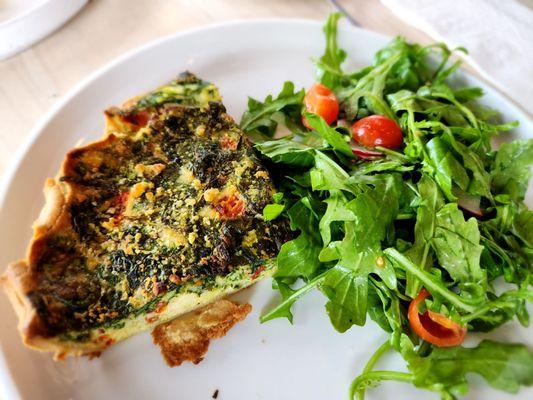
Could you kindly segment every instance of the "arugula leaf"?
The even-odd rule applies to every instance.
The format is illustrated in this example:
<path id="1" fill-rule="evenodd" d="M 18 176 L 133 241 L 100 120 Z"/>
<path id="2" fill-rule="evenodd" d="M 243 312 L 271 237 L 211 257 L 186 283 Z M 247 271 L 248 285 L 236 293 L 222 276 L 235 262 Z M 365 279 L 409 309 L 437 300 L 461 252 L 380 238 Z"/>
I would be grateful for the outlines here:
<path id="1" fill-rule="evenodd" d="M 422 112 L 423 108 L 419 104 L 417 101 L 416 94 L 409 90 L 405 89 L 401 89 L 401 90 L 387 95 L 386 98 L 389 103 L 392 110 L 396 113 L 401 111 L 418 112 Z"/>
<path id="2" fill-rule="evenodd" d="M 338 254 L 338 260 L 337 265 L 328 272 L 321 288 L 329 299 L 326 308 L 331 321 L 336 330 L 343 332 L 350 328 L 353 324 L 363 325 L 366 319 L 368 291 L 368 274 L 374 273 L 381 277 L 388 286 L 394 288 L 396 284 L 396 277 L 392 268 L 381 255 L 381 241 L 385 236 L 386 230 L 394 218 L 398 208 L 398 199 L 393 195 L 394 191 L 389 181 L 385 187 L 379 187 L 359 195 L 346 206 L 354 214 L 355 220 L 345 221 L 345 236 L 342 241 L 330 243 L 329 249 L 335 248 L 335 252 L 325 252 L 329 255 Z"/>
<path id="3" fill-rule="evenodd" d="M 468 170 L 472 172 L 472 178 L 467 189 L 468 192 L 474 195 L 479 195 L 491 200 L 493 199 L 490 186 L 490 174 L 485 168 L 484 162 L 479 155 L 470 148 L 456 140 L 455 139 L 450 129 L 446 128 L 444 138 L 451 146 L 463 161 L 464 167 Z"/>
<path id="4" fill-rule="evenodd" d="M 398 53 L 391 56 L 382 63 L 372 68 L 351 87 L 338 89 L 336 92 L 341 103 L 341 106 L 345 113 L 348 120 L 353 120 L 356 116 L 360 118 L 369 113 L 384 115 L 392 119 L 396 118 L 389 106 L 383 99 L 387 76 L 396 62 L 400 59 L 401 55 Z M 361 111 L 361 102 L 364 101 L 366 110 L 363 115 L 359 115 Z"/>
<path id="5" fill-rule="evenodd" d="M 531 274 L 531 266 L 533 263 L 533 250 L 531 246 L 523 242 L 522 235 L 522 224 L 524 224 L 526 229 L 530 229 L 530 224 L 527 218 L 517 216 L 517 212 L 514 202 L 500 206 L 496 206 L 497 214 L 495 218 L 484 222 L 481 225 L 483 232 L 482 240 L 486 250 L 484 259 L 487 263 L 487 270 L 491 275 L 492 280 L 503 274 L 505 281 L 519 285 L 526 281 Z"/>
<path id="6" fill-rule="evenodd" d="M 281 303 L 285 305 L 277 309 L 275 313 L 271 314 L 269 318 L 261 321 L 261 322 L 265 322 L 267 320 L 277 318 L 287 318 L 292 325 L 294 317 L 291 310 L 292 305 L 294 304 L 298 297 L 296 294 L 298 291 L 293 289 L 281 279 L 274 278 L 273 283 L 273 288 L 276 288 L 279 292 L 282 298 L 282 302 Z"/>
<path id="7" fill-rule="evenodd" d="M 522 282 L 522 286 L 517 290 L 510 290 L 503 293 L 498 297 L 492 293 L 488 293 L 489 301 L 474 311 L 473 313 L 462 316 L 460 321 L 464 324 L 467 323 L 478 331 L 486 332 L 491 330 L 510 320 L 516 315 L 524 326 L 528 326 L 528 321 L 522 321 L 522 312 L 526 312 L 525 316 L 527 319 L 527 311 L 523 310 L 525 306 L 525 301 L 533 301 L 533 292 L 528 289 L 528 282 Z"/>
<path id="8" fill-rule="evenodd" d="M 470 103 L 476 100 L 481 97 L 484 93 L 483 89 L 479 87 L 464 87 L 458 88 L 453 90 L 453 93 L 456 99 L 462 103 Z M 483 111 L 490 112 L 490 117 L 495 116 L 500 114 L 497 111 L 489 109 L 486 107 L 479 111 Z"/>
<path id="9" fill-rule="evenodd" d="M 390 371 L 371 371 L 377 361 L 391 346 L 382 345 L 368 363 L 362 374 L 353 381 L 350 390 L 350 398 L 364 399 L 364 389 L 381 381 L 390 381 L 409 382 L 420 388 L 439 393 L 443 400 L 455 400 L 457 395 L 465 395 L 468 390 L 467 374 L 475 373 L 481 376 L 494 388 L 512 393 L 517 393 L 521 386 L 528 386 L 533 384 L 533 353 L 526 346 L 518 344 L 509 344 L 486 340 L 482 341 L 477 347 L 471 348 L 458 347 L 442 348 L 433 348 L 428 355 L 422 355 L 416 351 L 413 344 L 407 335 L 402 334 L 399 343 L 399 350 L 408 364 L 409 373 Z"/>
<path id="10" fill-rule="evenodd" d="M 382 251 L 397 267 L 402 269 L 406 272 L 413 274 L 414 277 L 420 280 L 422 284 L 434 297 L 439 296 L 449 304 L 455 308 L 467 312 L 474 312 L 483 299 L 474 299 L 464 298 L 449 290 L 445 282 L 443 282 L 442 277 L 438 277 L 427 272 L 421 269 L 402 254 L 396 248 L 388 248 Z"/>
<path id="11" fill-rule="evenodd" d="M 331 241 L 331 224 L 334 222 L 347 221 L 351 221 L 355 220 L 355 216 L 351 210 L 346 207 L 348 202 L 344 194 L 339 190 L 331 190 L 329 198 L 323 201 L 328 205 L 326 211 L 320 220 L 319 227 L 324 247 L 327 247 Z"/>
<path id="12" fill-rule="evenodd" d="M 413 383 L 417 386 L 434 390 L 448 392 L 453 395 L 465 394 L 468 388 L 466 373 L 475 373 L 480 375 L 486 380 L 488 384 L 497 389 L 513 393 L 517 393 L 521 385 L 533 385 L 533 353 L 525 345 L 501 343 L 489 340 L 483 340 L 477 347 L 471 348 L 458 347 L 446 348 L 434 348 L 430 355 L 426 357 L 414 356 L 412 352 L 405 357 L 409 364 L 409 369 L 414 375 Z"/>
<path id="13" fill-rule="evenodd" d="M 268 204 L 264 207 L 263 212 L 263 217 L 265 221 L 270 221 L 275 219 L 279 216 L 281 215 L 285 208 L 285 205 L 281 204 Z"/>
<path id="14" fill-rule="evenodd" d="M 297 238 L 283 244 L 277 257 L 278 269 L 275 276 L 279 278 L 284 278 L 311 277 L 320 265 L 318 257 L 321 250 L 321 245 L 314 241 L 312 237 L 306 233 L 301 233 Z"/>
<path id="15" fill-rule="evenodd" d="M 320 262 L 318 256 L 322 248 L 320 236 L 315 227 L 318 223 L 315 216 L 312 211 L 308 208 L 303 200 L 300 200 L 289 209 L 287 213 L 290 219 L 292 229 L 300 229 L 300 235 L 295 239 L 283 244 L 278 255 L 277 260 L 278 269 L 275 274 L 275 278 L 299 278 L 297 277 L 311 278 L 320 266 Z"/>
<path id="16" fill-rule="evenodd" d="M 484 289 L 486 285 L 486 276 L 480 266 L 480 258 L 483 247 L 479 244 L 480 240 L 480 235 L 477 222 L 475 218 L 471 218 L 466 222 L 463 215 L 455 203 L 450 203 L 442 207 L 436 214 L 436 221 L 435 234 L 432 241 L 436 252 L 439 263 L 450 275 L 455 282 L 465 284 L 475 285 Z"/>
<path id="17" fill-rule="evenodd" d="M 517 214 L 513 221 L 512 227 L 512 231 L 516 236 L 522 240 L 527 248 L 531 250 L 533 249 L 533 211 L 528 210 L 524 210 Z"/>
<path id="18" fill-rule="evenodd" d="M 309 125 L 330 145 L 333 149 L 338 151 L 344 155 L 348 157 L 353 158 L 354 156 L 351 148 L 347 142 L 344 138 L 344 136 L 335 129 L 329 126 L 323 118 L 317 115 L 309 113 L 303 113 Z"/>
<path id="19" fill-rule="evenodd" d="M 366 318 L 368 294 L 368 277 L 363 274 L 361 270 L 359 274 L 347 270 L 338 265 L 329 270 L 323 283 L 321 289 L 329 300 L 326 305 L 326 310 L 330 318 L 331 323 L 338 332 L 344 332 L 350 328 L 354 324 L 362 326 L 365 322 Z M 359 258 L 360 262 L 356 266 L 368 265 L 374 262 L 371 255 L 367 255 L 366 260 Z"/>
<path id="20" fill-rule="evenodd" d="M 337 28 L 338 20 L 342 17 L 342 13 L 331 13 L 323 29 L 326 40 L 325 52 L 315 63 L 317 80 L 329 88 L 334 88 L 339 84 L 343 74 L 341 67 L 347 56 L 345 51 L 338 48 L 337 41 Z"/>
<path id="21" fill-rule="evenodd" d="M 371 284 L 369 288 L 368 297 L 368 313 L 371 319 L 375 321 L 385 331 L 399 335 L 402 330 L 402 327 L 405 321 L 405 318 L 402 314 L 402 309 L 399 298 L 382 282 L 372 277 L 370 277 Z"/>
<path id="22" fill-rule="evenodd" d="M 272 197 L 273 202 L 276 204 L 281 204 L 282 201 L 284 197 L 284 194 L 281 192 L 276 192 Z"/>
<path id="23" fill-rule="evenodd" d="M 436 217 L 436 212 L 443 206 L 443 199 L 439 189 L 433 179 L 424 174 L 418 184 L 418 189 L 420 201 L 417 211 L 416 223 L 414 229 L 415 240 L 412 247 L 408 250 L 407 255 L 414 263 L 424 269 L 429 269 L 433 261 L 430 253 L 432 240 L 435 235 L 435 229 L 437 224 Z M 420 283 L 412 274 L 408 273 L 406 277 L 406 294 L 412 298 L 416 296 L 420 290 Z"/>
<path id="24" fill-rule="evenodd" d="M 351 184 L 348 173 L 343 169 L 334 161 L 322 152 L 318 151 L 315 154 L 315 163 L 314 168 L 311 169 L 310 174 L 312 189 L 315 190 L 342 190 L 355 193 L 360 192 L 356 185 Z"/>
<path id="25" fill-rule="evenodd" d="M 520 140 L 509 143 L 503 143 L 496 153 L 492 168 L 492 186 L 495 192 L 507 194 L 515 200 L 523 200 L 531 174 L 529 166 L 533 163 L 533 139 L 527 140 Z"/>
<path id="26" fill-rule="evenodd" d="M 467 190 L 469 183 L 469 178 L 465 170 L 457 160 L 453 154 L 443 141 L 438 136 L 429 141 L 426 145 L 429 157 L 428 161 L 435 179 L 443 192 L 450 201 L 456 200 L 456 197 L 453 193 L 453 184 L 455 184 L 461 189 L 465 191 Z"/>
<path id="27" fill-rule="evenodd" d="M 290 137 L 285 137 L 280 139 L 271 141 L 263 141 L 265 142 L 255 144 L 255 147 L 260 153 L 269 158 L 276 163 L 280 163 L 298 167 L 311 167 L 314 163 L 314 149 L 307 145 L 297 141 L 292 140 Z"/>
<path id="28" fill-rule="evenodd" d="M 267 313 L 260 317 L 261 324 L 273 319 L 286 317 L 292 324 L 293 316 L 291 310 L 292 305 L 300 298 L 320 284 L 324 279 L 326 272 L 324 272 L 317 276 L 296 290 L 292 289 L 287 285 L 282 283 L 279 287 L 282 295 L 283 301 Z"/>
<path id="29" fill-rule="evenodd" d="M 275 99 L 270 95 L 262 102 L 249 97 L 247 110 L 243 115 L 240 124 L 241 128 L 250 136 L 258 139 L 273 138 L 279 122 L 275 118 L 276 114 L 281 113 L 287 118 L 297 120 L 301 109 L 305 91 L 302 89 L 296 93 L 293 82 L 288 81 L 284 83 L 282 90 Z"/>
<path id="30" fill-rule="evenodd" d="M 464 118 L 466 122 L 476 129 L 479 129 L 479 124 L 478 120 L 474 115 L 472 111 L 466 106 L 455 99 L 454 93 L 450 87 L 445 84 L 441 82 L 436 82 L 433 84 L 424 86 L 418 89 L 417 93 L 421 96 L 431 98 L 437 99 L 441 99 L 445 100 L 454 105 L 457 112 L 461 113 Z M 456 124 L 455 121 L 447 121 L 452 125 Z"/>
<path id="31" fill-rule="evenodd" d="M 354 174 L 367 175 L 376 172 L 407 172 L 412 171 L 416 168 L 412 165 L 406 165 L 405 161 L 391 160 L 369 160 L 354 167 Z"/>
<path id="32" fill-rule="evenodd" d="M 480 157 L 467 147 L 457 142 L 456 149 L 462 157 L 465 168 L 472 172 L 473 176 L 467 190 L 470 194 L 483 196 L 491 200 L 493 199 L 490 188 L 490 175 L 486 170 Z"/>

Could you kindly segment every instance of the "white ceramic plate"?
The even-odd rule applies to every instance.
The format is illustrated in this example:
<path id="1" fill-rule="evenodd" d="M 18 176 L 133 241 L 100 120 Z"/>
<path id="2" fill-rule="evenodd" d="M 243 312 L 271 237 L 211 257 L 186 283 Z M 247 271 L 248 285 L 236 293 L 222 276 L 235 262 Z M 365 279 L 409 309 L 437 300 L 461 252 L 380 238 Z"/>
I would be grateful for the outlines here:
<path id="1" fill-rule="evenodd" d="M 0 60 L 10 57 L 29 47 L 38 41 L 44 38 L 61 26 L 80 10 L 89 0 L 0 0 Z"/>
<path id="2" fill-rule="evenodd" d="M 75 359 L 54 363 L 50 357 L 24 348 L 15 327 L 15 316 L 4 295 L 0 295 L 0 383 L 4 399 L 26 398 L 31 399 L 154 399 L 207 400 L 217 388 L 221 400 L 284 399 L 324 400 L 345 398 L 349 383 L 377 347 L 386 339 L 386 335 L 370 321 L 364 328 L 354 328 L 344 334 L 335 333 L 323 310 L 324 298 L 318 293 L 310 294 L 296 305 L 294 327 L 285 320 L 276 320 L 260 326 L 258 319 L 260 312 L 278 299 L 267 280 L 239 294 L 238 298 L 250 300 L 255 310 L 225 337 L 212 343 L 206 359 L 197 366 L 189 364 L 172 369 L 167 367 L 148 333 L 140 334 L 111 348 L 97 360 Z M 263 20 L 225 24 L 179 34 L 157 41 L 123 57 L 88 78 L 53 108 L 35 129 L 7 175 L 0 194 L 0 266 L 22 257 L 31 234 L 30 227 L 43 203 L 41 188 L 46 177 L 54 176 L 66 152 L 81 139 L 90 140 L 98 138 L 103 128 L 102 109 L 165 83 L 181 71 L 189 70 L 219 85 L 230 114 L 239 119 L 245 108 L 247 95 L 259 98 L 279 90 L 284 80 L 294 80 L 297 86 L 308 86 L 313 80 L 313 68 L 310 58 L 321 55 L 324 41 L 319 23 L 296 20 Z M 368 65 L 373 55 L 389 39 L 360 29 L 346 27 L 341 30 L 340 41 L 352 57 L 350 66 Z M 514 135 L 525 137 L 533 131 L 531 122 L 514 107 L 488 87 L 485 102 L 502 110 L 507 120 L 519 120 L 521 125 Z M 430 394 L 399 384 L 387 383 L 368 393 L 368 399 L 397 399 L 432 398 Z M 523 390 L 515 397 L 490 390 L 475 379 L 469 398 L 512 399 L 533 397 L 533 389 Z M 514 324 L 510 324 L 492 335 L 531 344 L 531 332 Z M 402 366 L 393 356 L 389 361 L 391 367 Z"/>

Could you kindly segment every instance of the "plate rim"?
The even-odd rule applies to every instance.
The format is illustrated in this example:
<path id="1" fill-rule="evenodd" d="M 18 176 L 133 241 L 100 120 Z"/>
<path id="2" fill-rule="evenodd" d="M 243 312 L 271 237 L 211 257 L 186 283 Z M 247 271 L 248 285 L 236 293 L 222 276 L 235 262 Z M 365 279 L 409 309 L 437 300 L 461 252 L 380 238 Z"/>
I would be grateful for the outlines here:
<path id="1" fill-rule="evenodd" d="M 71 88 L 48 109 L 36 122 L 11 159 L 0 180 L 0 210 L 4 207 L 6 198 L 16 173 L 31 147 L 43 132 L 48 124 L 67 104 L 92 83 L 111 69 L 133 57 L 153 47 L 159 46 L 163 43 L 207 31 L 248 25 L 257 27 L 258 24 L 279 24 L 322 27 L 324 21 L 315 19 L 297 18 L 271 17 L 267 18 L 254 18 L 246 19 L 242 18 L 219 22 L 210 23 L 161 36 L 131 49 L 109 61 L 87 75 Z M 5 359 L 3 350 L 0 345 L 0 398 L 11 399 L 21 399 L 21 393 Z M 491 84 L 480 79 L 469 72 L 460 68 L 461 73 L 465 75 L 476 85 L 491 88 L 518 116 L 531 123 L 531 118 L 522 108 Z M 373 36 L 377 39 L 387 41 L 393 40 L 390 36 L 347 23 L 339 28 L 340 31 L 357 31 L 365 35 Z"/>
<path id="2" fill-rule="evenodd" d="M 44 39 L 60 28 L 72 18 L 87 4 L 89 0 L 41 0 L 39 3 L 1 22 L 0 23 L 0 39 L 5 40 L 5 45 L 0 44 L 0 60 L 6 60 L 26 50 L 35 44 Z M 35 24 L 39 20 L 47 20 L 44 24 Z M 25 31 L 25 35 L 19 35 L 20 31 Z"/>

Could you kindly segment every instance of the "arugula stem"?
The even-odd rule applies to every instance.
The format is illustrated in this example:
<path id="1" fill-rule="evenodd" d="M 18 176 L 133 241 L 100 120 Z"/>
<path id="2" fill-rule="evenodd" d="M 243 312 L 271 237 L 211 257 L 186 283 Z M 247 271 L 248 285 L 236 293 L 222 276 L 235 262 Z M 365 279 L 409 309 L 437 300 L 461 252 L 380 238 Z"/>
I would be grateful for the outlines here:
<path id="1" fill-rule="evenodd" d="M 420 150 L 422 154 L 422 159 L 428 159 L 427 149 L 426 151 L 425 145 L 421 138 L 421 130 L 417 128 L 415 121 L 415 116 L 413 111 L 409 110 L 408 113 L 408 129 L 411 134 L 411 140 L 417 142 Z"/>
<path id="2" fill-rule="evenodd" d="M 396 218 L 394 219 L 399 220 L 407 220 L 415 218 L 415 214 L 407 213 L 403 213 L 401 214 L 397 214 Z"/>
<path id="3" fill-rule="evenodd" d="M 482 316 L 488 312 L 493 308 L 495 308 L 495 304 L 491 302 L 485 306 L 470 314 L 461 317 L 461 323 L 464 325 L 469 322 L 473 320 Z M 498 308 L 512 307 L 516 304 L 509 302 L 507 303 L 497 303 L 499 307 Z"/>
<path id="4" fill-rule="evenodd" d="M 412 297 L 415 297 L 418 293 L 420 289 L 420 284 L 419 280 L 413 279 L 413 277 L 410 277 L 407 282 L 406 293 Z M 430 247 L 429 243 L 426 242 L 424 248 L 420 265 L 424 268 L 425 268 L 427 260 L 427 258 L 429 254 Z"/>
<path id="5" fill-rule="evenodd" d="M 431 352 L 432 346 L 429 342 L 423 341 L 422 340 L 416 352 L 419 356 L 423 357 L 428 355 Z"/>
<path id="6" fill-rule="evenodd" d="M 395 157 L 401 159 L 405 161 L 410 161 L 409 157 L 408 157 L 401 153 L 397 151 L 392 150 L 381 146 L 376 146 L 375 149 L 376 150 L 390 156 Z"/>
<path id="7" fill-rule="evenodd" d="M 394 371 L 369 371 L 371 372 L 364 373 L 355 378 L 350 385 L 349 398 L 351 400 L 355 399 L 360 400 L 364 400 L 364 390 L 359 389 L 360 386 L 365 387 L 363 386 L 367 385 L 372 382 L 381 381 L 392 381 L 407 382 L 411 383 L 414 379 L 413 374 Z"/>
<path id="8" fill-rule="evenodd" d="M 434 277 L 417 266 L 408 259 L 397 250 L 393 248 L 384 249 L 384 253 L 389 259 L 400 267 L 413 275 L 422 282 L 425 287 L 429 292 L 438 294 L 446 299 L 456 307 L 461 309 L 472 314 L 476 309 L 476 305 L 465 300 L 455 293 L 446 288 L 441 282 L 437 282 Z"/>
<path id="9" fill-rule="evenodd" d="M 528 294 L 526 291 L 525 293 L 519 290 L 515 290 L 506 292 L 496 299 L 487 303 L 483 306 L 478 309 L 474 312 L 461 317 L 461 322 L 465 324 L 477 318 L 481 317 L 485 314 L 493 309 L 499 309 L 516 306 L 516 303 L 510 300 L 501 299 L 505 296 L 509 297 L 514 296 L 514 300 L 525 300 L 528 298 Z"/>
<path id="10" fill-rule="evenodd" d="M 390 341 L 388 340 L 387 340 L 378 348 L 368 361 L 362 373 L 366 373 L 371 371 L 375 365 L 384 354 L 391 349 Z"/>
<path id="11" fill-rule="evenodd" d="M 387 340 L 378 348 L 368 361 L 363 370 L 362 375 L 366 374 L 372 371 L 375 365 L 384 354 L 391 349 L 390 341 Z M 365 389 L 364 387 L 357 391 L 357 399 L 364 399 L 365 393 Z M 353 395 L 351 394 L 349 398 L 353 398 Z M 352 389 L 350 389 L 350 394 L 352 393 Z"/>
<path id="12" fill-rule="evenodd" d="M 492 237 L 488 238 L 483 237 L 485 236 L 481 236 L 481 241 L 482 241 L 484 246 L 485 246 L 491 251 L 494 253 L 497 253 L 498 256 L 509 265 L 513 265 L 513 262 L 505 250 L 496 243 L 496 241 L 489 232 L 484 232 L 487 234 Z"/>
<path id="13" fill-rule="evenodd" d="M 263 323 L 270 320 L 275 318 L 276 313 L 280 311 L 286 304 L 294 303 L 297 299 L 313 289 L 316 286 L 323 281 L 325 277 L 329 270 L 327 270 L 322 273 L 314 278 L 306 284 L 295 291 L 277 306 L 271 310 L 267 314 L 260 316 L 260 322 Z"/>

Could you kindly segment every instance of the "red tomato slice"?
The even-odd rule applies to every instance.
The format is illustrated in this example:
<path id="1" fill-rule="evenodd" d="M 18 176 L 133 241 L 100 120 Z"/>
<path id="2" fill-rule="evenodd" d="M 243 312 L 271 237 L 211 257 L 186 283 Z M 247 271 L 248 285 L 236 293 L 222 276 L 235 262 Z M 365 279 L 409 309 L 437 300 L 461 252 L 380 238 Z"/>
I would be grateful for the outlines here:
<path id="1" fill-rule="evenodd" d="M 329 124 L 333 123 L 337 119 L 339 112 L 339 103 L 334 93 L 327 87 L 319 83 L 315 83 L 306 94 L 304 98 L 304 103 L 306 111 L 320 116 Z M 312 129 L 304 117 L 303 116 L 302 122 L 307 128 Z"/>
<path id="2" fill-rule="evenodd" d="M 352 136 L 354 140 L 366 147 L 371 148 L 379 146 L 391 149 L 399 148 L 402 144 L 403 140 L 403 135 L 400 126 L 393 120 L 381 115 L 373 115 L 371 116 L 365 117 L 357 121 L 351 126 Z"/>
<path id="3" fill-rule="evenodd" d="M 243 215 L 245 208 L 245 204 L 244 200 L 240 197 L 236 195 L 232 194 L 223 197 L 219 199 L 215 207 L 221 216 L 222 219 L 231 220 L 236 219 Z"/>
<path id="4" fill-rule="evenodd" d="M 144 110 L 138 110 L 124 117 L 125 120 L 130 123 L 138 127 L 143 127 L 147 125 L 149 121 L 150 117 L 150 113 L 148 111 Z"/>
<path id="5" fill-rule="evenodd" d="M 459 345 L 463 342 L 467 332 L 467 328 L 459 324 L 447 317 L 439 313 L 428 310 L 422 314 L 419 313 L 419 304 L 431 294 L 426 289 L 422 289 L 416 298 L 411 301 L 408 312 L 408 318 L 413 331 L 422 339 L 438 347 L 451 347 Z"/>
<path id="6" fill-rule="evenodd" d="M 125 191 L 120 193 L 113 199 L 113 204 L 115 207 L 115 213 L 114 217 L 118 220 L 121 220 L 126 207 L 126 204 L 128 200 L 129 195 L 129 191 Z"/>

